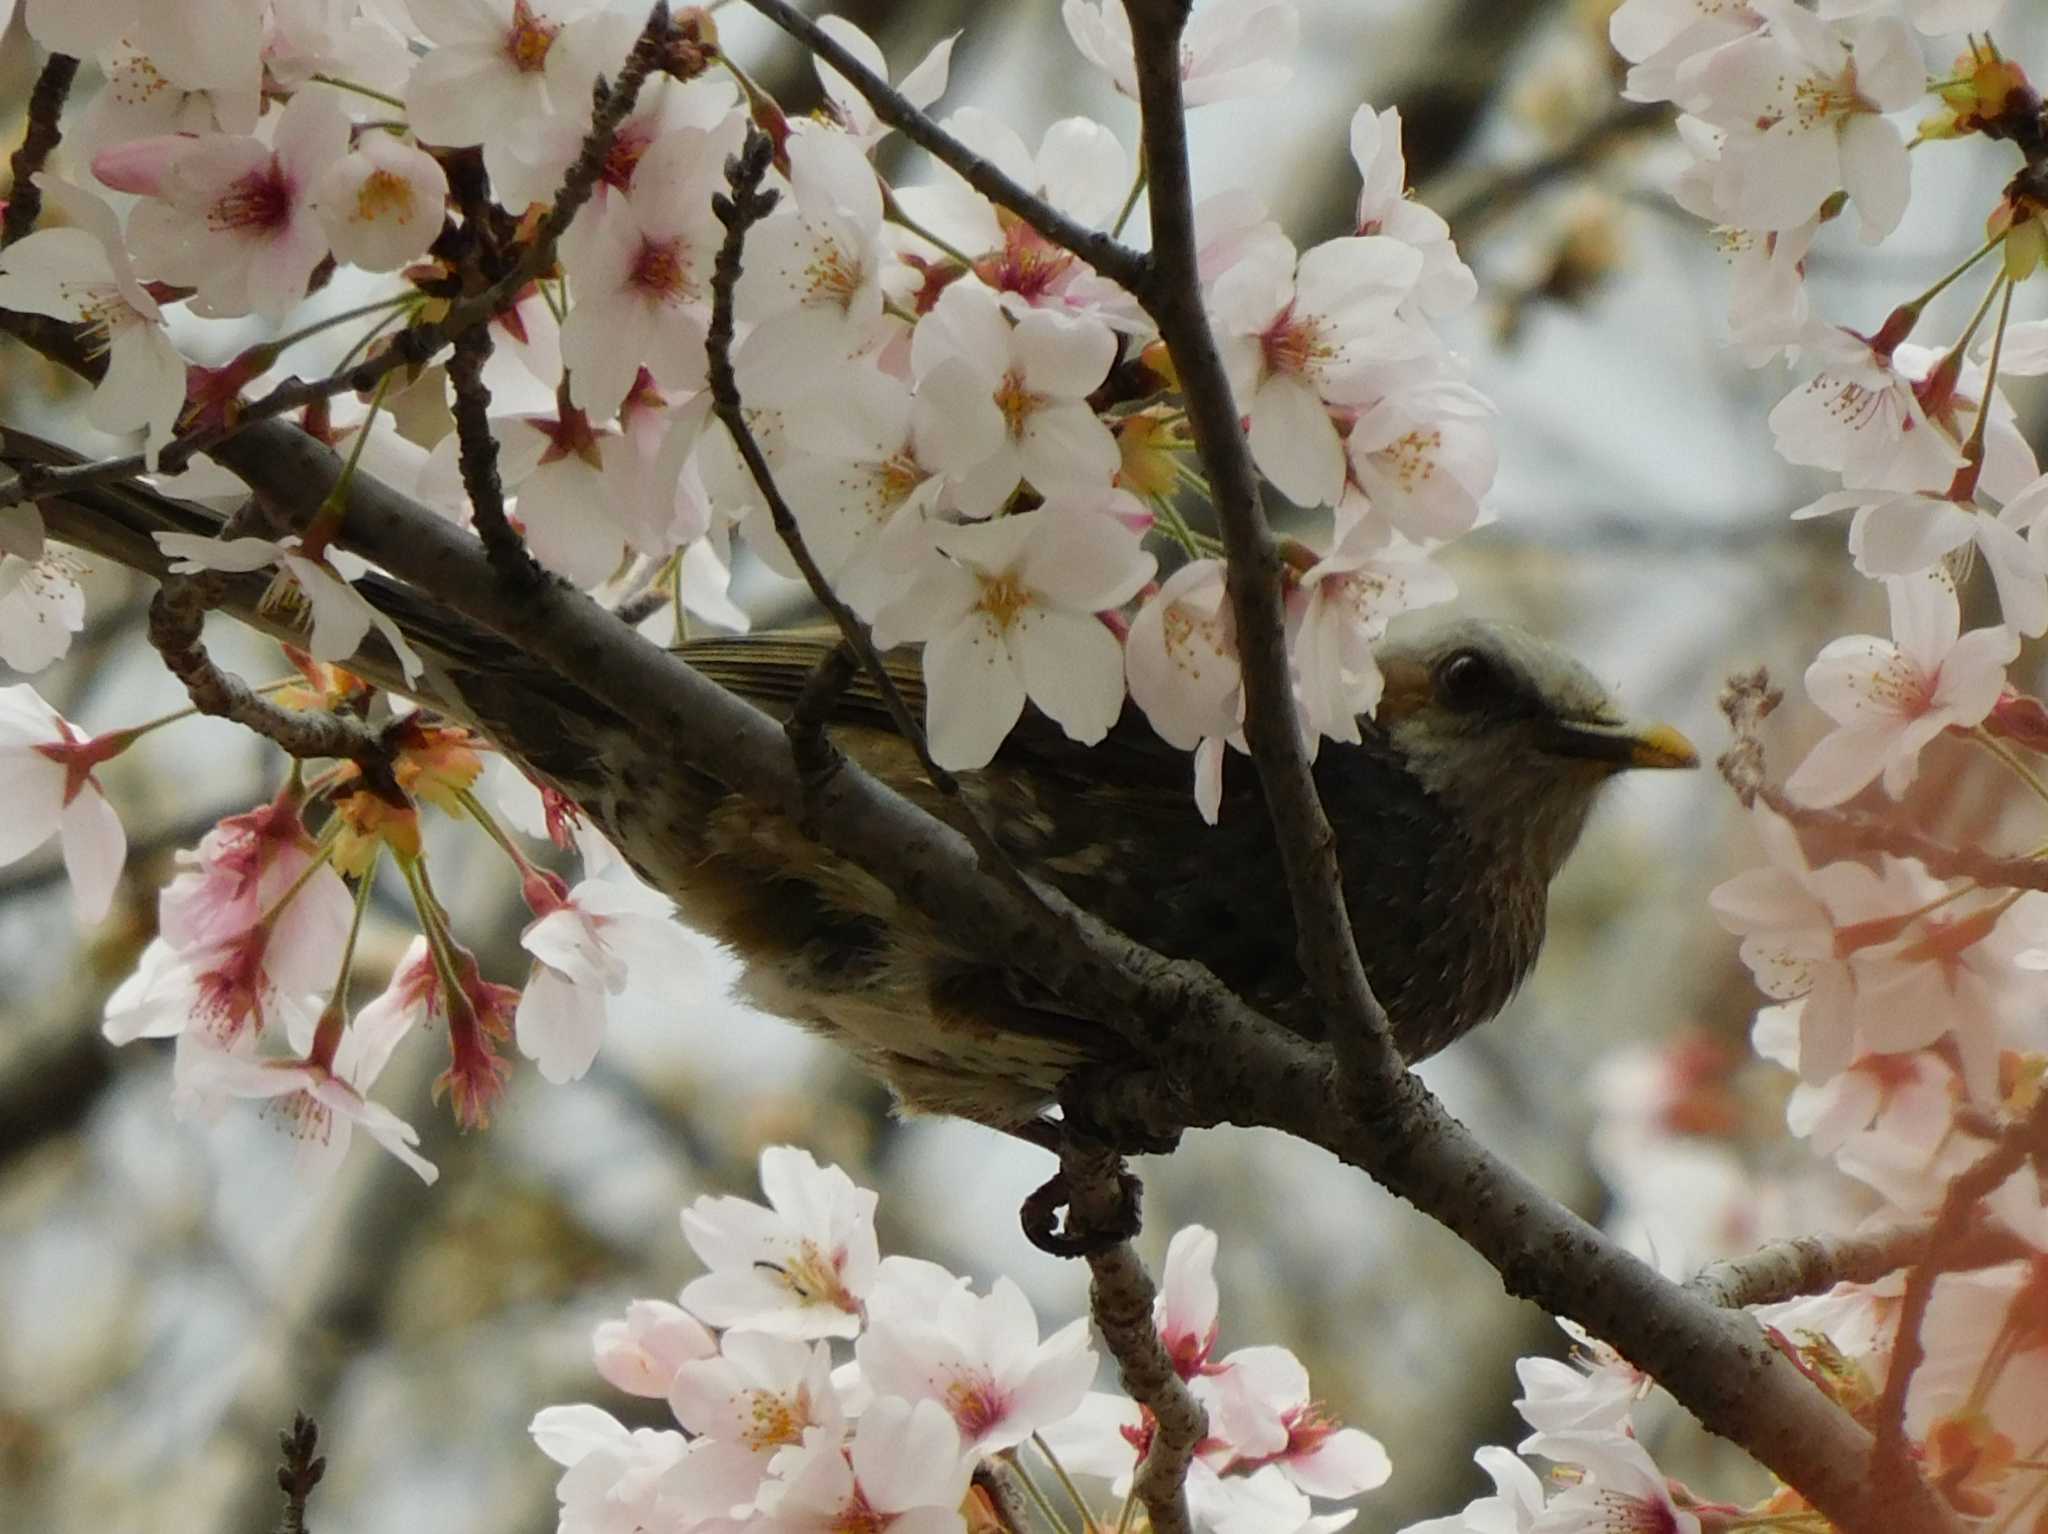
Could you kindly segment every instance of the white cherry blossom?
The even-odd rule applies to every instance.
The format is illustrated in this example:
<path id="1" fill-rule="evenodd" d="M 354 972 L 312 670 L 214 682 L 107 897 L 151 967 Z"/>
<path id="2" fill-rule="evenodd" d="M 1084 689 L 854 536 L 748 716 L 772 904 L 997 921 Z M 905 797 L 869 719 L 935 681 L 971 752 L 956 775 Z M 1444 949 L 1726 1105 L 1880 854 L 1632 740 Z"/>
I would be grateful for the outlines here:
<path id="1" fill-rule="evenodd" d="M 814 55 L 813 62 L 823 90 L 839 122 L 865 150 L 869 150 L 892 130 L 880 121 L 869 104 L 838 71 Z M 952 48 L 958 32 L 941 39 L 895 86 L 910 105 L 922 109 L 930 106 L 946 89 Z M 862 30 L 842 17 L 828 15 L 818 18 L 818 26 L 876 77 L 887 80 L 890 74 L 878 45 Z"/>
<path id="2" fill-rule="evenodd" d="M 935 1402 L 882 1398 L 861 1414 L 848 1447 L 820 1435 L 786 1471 L 773 1507 L 751 1525 L 763 1534 L 836 1534 L 853 1529 L 887 1530 L 891 1534 L 961 1534 L 964 1526 L 959 1510 L 974 1465 L 946 1411 Z"/>
<path id="3" fill-rule="evenodd" d="M 1811 750 L 1786 782 L 1786 791 L 1803 802 L 1824 806 L 1842 803 L 1882 773 L 1887 793 L 1898 798 L 1916 777 L 1920 752 L 1944 730 L 1978 724 L 1996 702 L 2005 684 L 2005 667 L 2018 655 L 2019 637 L 2008 628 L 1992 627 L 1961 635 L 1959 605 L 1953 583 L 1943 570 L 1886 580 L 1894 639 L 1859 634 L 1830 641 L 1806 673 L 1807 692 L 1838 726 Z"/>
<path id="4" fill-rule="evenodd" d="M 393 271 L 422 256 L 440 233 L 447 195 L 446 177 L 437 161 L 417 148 L 383 131 L 369 131 L 360 136 L 352 150 L 332 164 L 312 187 L 311 202 L 336 259 L 374 271 Z"/>
<path id="5" fill-rule="evenodd" d="M 1609 39 L 1617 53 L 1632 64 L 1622 93 L 1629 99 L 1640 101 L 1674 100 L 1691 111 L 1695 106 L 1697 76 L 1703 61 L 1714 52 L 1758 30 L 1764 18 L 1744 0 L 1623 0 L 1609 20 Z"/>
<path id="6" fill-rule="evenodd" d="M 1363 181 L 1355 212 L 1355 234 L 1389 236 L 1417 250 L 1423 261 L 1412 295 L 1416 306 L 1429 315 L 1447 314 L 1468 306 L 1477 295 L 1476 277 L 1459 257 L 1447 223 L 1436 212 L 1407 195 L 1405 158 L 1401 141 L 1402 125 L 1396 107 L 1375 113 L 1370 105 L 1360 106 L 1350 124 L 1350 152 Z"/>
<path id="7" fill-rule="evenodd" d="M 685 1285 L 680 1303 L 708 1324 L 803 1340 L 859 1335 L 865 1299 L 875 1280 L 880 1260 L 874 1229 L 875 1193 L 857 1187 L 838 1166 L 821 1168 L 807 1151 L 785 1146 L 763 1149 L 759 1177 L 769 1208 L 735 1197 L 701 1197 L 682 1213 L 682 1228 L 692 1249 L 711 1271 Z"/>
<path id="8" fill-rule="evenodd" d="M 107 915 L 126 857 L 126 832 L 91 770 L 110 752 L 94 749 L 102 742 L 85 738 L 26 683 L 0 688 L 0 800 L 8 809 L 0 819 L 0 867 L 21 859 L 56 834 L 60 841 L 77 917 L 85 924 L 96 924 Z"/>
<path id="9" fill-rule="evenodd" d="M 985 523 L 932 529 L 933 547 L 945 558 L 932 558 L 915 586 L 877 622 L 877 641 L 922 640 L 932 754 L 943 767 L 966 769 L 986 765 L 1018 719 L 1028 698 L 1072 738 L 1088 745 L 1101 740 L 1116 721 L 1124 698 L 1123 661 L 1117 638 L 1095 615 L 1130 599 L 1152 575 L 1156 563 L 1134 534 L 1097 505 L 1069 499 Z"/>
<path id="10" fill-rule="evenodd" d="M 1107 488 L 1120 463 L 1115 440 L 1086 400 L 1106 377 L 1117 347 L 1112 333 L 1097 321 L 1036 310 L 1013 322 L 988 288 L 966 278 L 950 285 L 912 333 L 910 360 L 915 391 L 914 428 L 925 460 L 952 480 L 950 502 L 965 515 L 984 518 L 997 510 L 1023 480 L 1045 496 Z"/>
<path id="11" fill-rule="evenodd" d="M 70 226 L 37 229 L 0 253 L 0 307 L 48 316 L 85 326 L 93 344 L 104 350 L 106 369 L 85 412 L 88 423 L 111 434 L 142 430 L 149 464 L 172 432 L 185 403 L 186 367 L 164 330 L 162 311 L 137 279 L 111 208 L 100 198 L 44 172 L 34 178 L 50 209 Z"/>
<path id="12" fill-rule="evenodd" d="M 1786 0 L 1751 0 L 1752 9 L 1767 19 L 1769 28 L 1740 38 L 1713 52 L 1699 69 L 1699 114 L 1727 132 L 1713 188 L 1726 222 L 1748 229 L 1785 229 L 1805 223 L 1836 190 L 1846 190 L 1858 209 L 1863 238 L 1874 243 L 1895 229 L 1908 201 L 1910 165 L 1901 133 L 1884 115 L 1913 105 L 1924 91 L 1925 71 L 1918 44 L 1902 21 L 1887 15 L 1830 23 Z"/>
<path id="13" fill-rule="evenodd" d="M 1397 318 L 1422 271 L 1423 256 L 1412 247 L 1384 235 L 1329 240 L 1296 258 L 1291 243 L 1261 243 L 1216 281 L 1211 304 L 1212 322 L 1237 401 L 1248 422 L 1249 445 L 1259 468 L 1287 498 L 1303 505 L 1334 505 L 1342 495 L 1346 473 L 1343 444 L 1328 407 L 1365 405 L 1382 392 L 1375 368 L 1425 355 L 1436 345 L 1432 337 Z"/>
<path id="14" fill-rule="evenodd" d="M 1291 78 L 1300 25 L 1298 8 L 1292 0 L 1212 0 L 1195 8 L 1181 40 L 1180 67 L 1185 104 L 1191 107 L 1242 96 L 1268 94 L 1284 89 Z M 1134 46 L 1129 21 L 1119 0 L 1062 0 L 1062 18 L 1077 49 L 1091 63 L 1108 74 L 1118 93 L 1137 100 Z"/>
<path id="15" fill-rule="evenodd" d="M 1290 652 L 1304 724 L 1313 734 L 1355 744 L 1359 742 L 1358 719 L 1377 709 L 1384 682 L 1372 648 L 1400 613 L 1450 600 L 1456 593 L 1455 583 L 1445 571 L 1413 549 L 1387 543 L 1379 531 L 1362 519 L 1302 576 L 1288 603 Z"/>

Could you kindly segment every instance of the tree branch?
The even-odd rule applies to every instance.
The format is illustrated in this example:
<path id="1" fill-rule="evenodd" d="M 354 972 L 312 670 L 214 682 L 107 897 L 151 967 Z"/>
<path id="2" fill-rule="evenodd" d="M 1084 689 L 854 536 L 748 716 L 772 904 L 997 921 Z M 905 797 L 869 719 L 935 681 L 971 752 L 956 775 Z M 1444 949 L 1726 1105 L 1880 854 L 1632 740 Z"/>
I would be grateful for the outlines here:
<path id="1" fill-rule="evenodd" d="M 1748 1254 L 1711 1263 L 1684 1284 L 1686 1291 L 1714 1305 L 1732 1308 L 1774 1304 L 1806 1295 L 1823 1293 L 1840 1283 L 1871 1284 L 1900 1269 L 1937 1260 L 1945 1272 L 1988 1267 L 2028 1258 L 2034 1250 L 2008 1232 L 1989 1227 L 1967 1231 L 1936 1257 L 1936 1222 L 1926 1221 L 1886 1227 L 1854 1236 L 1806 1236 L 1772 1243 Z"/>
<path id="2" fill-rule="evenodd" d="M 79 60 L 66 54 L 50 54 L 30 94 L 24 139 L 10 160 L 11 187 L 0 225 L 0 248 L 12 244 L 33 229 L 41 212 L 42 194 L 34 181 L 61 140 L 61 114 L 79 67 Z"/>

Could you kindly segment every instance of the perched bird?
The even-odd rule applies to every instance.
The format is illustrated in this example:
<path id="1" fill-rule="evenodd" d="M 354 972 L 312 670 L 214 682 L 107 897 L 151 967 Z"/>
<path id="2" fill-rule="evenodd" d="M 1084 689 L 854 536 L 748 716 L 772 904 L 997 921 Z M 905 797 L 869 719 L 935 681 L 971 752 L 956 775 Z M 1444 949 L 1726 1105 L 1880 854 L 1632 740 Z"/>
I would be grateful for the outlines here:
<path id="1" fill-rule="evenodd" d="M 1544 934 L 1548 886 L 1575 846 L 1601 786 L 1620 769 L 1693 767 L 1697 754 L 1674 728 L 1631 723 L 1590 672 L 1548 643 L 1508 625 L 1464 620 L 1380 648 L 1386 695 L 1355 746 L 1324 741 L 1314 774 L 1339 845 L 1348 905 L 1365 969 L 1406 1059 L 1420 1061 L 1499 1012 L 1535 962 Z M 825 1031 L 856 1050 L 910 1110 L 954 1113 L 1007 1128 L 1035 1118 L 1078 1064 L 1115 1060 L 1118 1040 L 988 954 L 974 951 L 902 903 L 870 876 L 823 852 L 783 816 L 703 780 L 699 846 L 681 878 L 666 881 L 686 920 L 724 940 L 747 961 L 743 992 L 755 1005 Z M 1315 1037 L 1321 1025 L 1296 957 L 1291 907 L 1270 825 L 1249 763 L 1232 764 L 1218 826 L 1204 824 L 1190 794 L 1188 763 L 1129 706 L 1105 743 L 1084 749 L 1043 717 L 1028 716 L 987 767 L 963 776 L 962 792 L 1021 868 L 1162 954 L 1201 960 L 1252 1003 L 1294 1030 Z M 830 635 L 764 634 L 686 643 L 683 657 L 720 682 L 768 708 L 786 710 L 833 641 Z M 930 787 L 872 687 L 859 678 L 837 701 L 832 734 L 848 755 L 943 818 L 958 812 Z M 914 655 L 891 662 L 912 707 L 923 704 Z"/>

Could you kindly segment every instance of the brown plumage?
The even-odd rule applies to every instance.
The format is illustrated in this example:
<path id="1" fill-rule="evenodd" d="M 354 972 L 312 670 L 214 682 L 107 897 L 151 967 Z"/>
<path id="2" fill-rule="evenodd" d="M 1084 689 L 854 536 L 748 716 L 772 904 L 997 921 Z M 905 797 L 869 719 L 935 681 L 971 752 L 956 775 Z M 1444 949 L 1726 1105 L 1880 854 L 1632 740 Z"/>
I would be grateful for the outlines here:
<path id="1" fill-rule="evenodd" d="M 1693 765 L 1692 748 L 1670 728 L 1630 726 L 1594 677 L 1550 645 L 1509 627 L 1464 621 L 1382 649 L 1387 697 L 1357 746 L 1323 743 L 1315 775 L 1338 840 L 1361 957 L 1406 1057 L 1419 1061 L 1501 1010 L 1535 960 L 1543 939 L 1548 884 L 1573 848 L 1601 783 L 1622 767 Z M 688 920 L 724 940 L 746 960 L 745 995 L 759 1006 L 826 1031 L 858 1052 L 912 1110 L 947 1112 L 1015 1125 L 1041 1112 L 1075 1064 L 1115 1058 L 1116 1040 L 992 958 L 963 947 L 868 876 L 822 851 L 783 817 L 691 774 L 684 799 L 664 818 L 695 844 L 667 886 Z M 1298 967 L 1288 893 L 1253 771 L 1241 756 L 1229 765 L 1220 825 L 1204 825 L 1191 799 L 1188 757 L 1165 746 L 1130 707 L 1106 742 L 1084 749 L 1031 713 L 986 769 L 964 775 L 961 788 L 1019 865 L 1155 950 L 1202 961 L 1259 1008 L 1310 1037 L 1321 1028 Z M 832 641 L 828 635 L 765 635 L 685 644 L 684 657 L 723 685 L 783 713 Z M 871 688 L 858 681 L 836 705 L 833 738 L 861 764 L 942 816 L 955 812 L 927 783 Z M 922 707 L 914 656 L 894 664 L 914 707 Z"/>

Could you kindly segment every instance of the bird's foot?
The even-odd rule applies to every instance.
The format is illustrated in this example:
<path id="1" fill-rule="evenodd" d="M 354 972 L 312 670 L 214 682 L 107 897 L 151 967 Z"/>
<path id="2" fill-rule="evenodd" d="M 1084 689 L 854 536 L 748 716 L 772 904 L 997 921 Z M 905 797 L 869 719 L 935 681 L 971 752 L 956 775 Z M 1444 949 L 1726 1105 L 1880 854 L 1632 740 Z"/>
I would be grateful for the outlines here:
<path id="1" fill-rule="evenodd" d="M 1061 1084 L 1060 1105 L 1066 1132 L 1111 1147 L 1123 1155 L 1170 1154 L 1178 1145 L 1183 1126 L 1175 1112 L 1175 1089 L 1163 1071 L 1113 1066 L 1076 1070 Z"/>
<path id="2" fill-rule="evenodd" d="M 1135 1237 L 1141 1228 L 1142 1182 L 1125 1168 L 1119 1158 L 1112 1158 L 1107 1175 L 1114 1180 L 1102 1187 L 1091 1174 L 1089 1187 L 1079 1198 L 1065 1166 L 1025 1199 L 1019 1217 L 1027 1238 L 1040 1249 L 1054 1256 L 1084 1258 L 1105 1252 Z"/>

